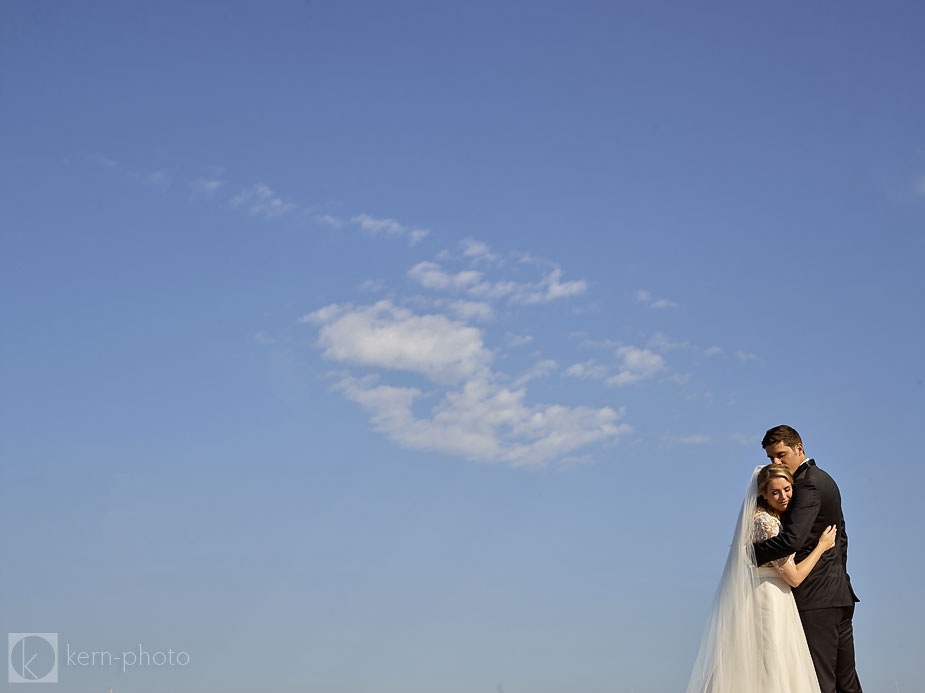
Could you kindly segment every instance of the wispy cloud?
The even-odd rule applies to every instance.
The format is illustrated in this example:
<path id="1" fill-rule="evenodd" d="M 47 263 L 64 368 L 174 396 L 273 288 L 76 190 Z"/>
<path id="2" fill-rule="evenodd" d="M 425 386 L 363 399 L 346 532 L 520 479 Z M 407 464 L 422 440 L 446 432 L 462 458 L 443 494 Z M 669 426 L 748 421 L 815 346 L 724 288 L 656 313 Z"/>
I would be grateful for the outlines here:
<path id="1" fill-rule="evenodd" d="M 530 335 L 519 335 L 508 333 L 505 343 L 507 347 L 512 348 L 522 346 L 531 343 L 534 338 Z"/>
<path id="2" fill-rule="evenodd" d="M 531 406 L 525 403 L 526 389 L 511 389 L 480 378 L 466 381 L 461 388 L 448 392 L 428 417 L 417 417 L 413 410 L 414 402 L 423 395 L 417 388 L 399 387 L 378 384 L 375 376 L 359 379 L 347 375 L 336 386 L 347 398 L 358 403 L 369 415 L 374 428 L 406 448 L 445 453 L 480 462 L 504 462 L 516 467 L 543 467 L 549 462 L 595 442 L 620 436 L 632 430 L 626 423 L 618 423 L 624 412 L 605 407 L 600 409 L 539 404 Z"/>
<path id="3" fill-rule="evenodd" d="M 263 183 L 259 183 L 243 189 L 230 200 L 231 207 L 246 207 L 251 214 L 261 216 L 267 219 L 277 218 L 296 207 L 294 203 L 285 200 L 279 196 L 268 186 Z"/>
<path id="4" fill-rule="evenodd" d="M 741 350 L 736 350 L 735 355 L 739 360 L 747 362 L 750 361 L 758 360 L 758 355 L 748 352 Z"/>
<path id="5" fill-rule="evenodd" d="M 213 199 L 218 195 L 224 184 L 224 180 L 211 178 L 199 178 L 190 182 L 190 197 L 194 199 Z"/>
<path id="6" fill-rule="evenodd" d="M 667 371 L 666 364 L 662 356 L 650 350 L 632 346 L 622 346 L 613 351 L 614 363 L 600 363 L 595 359 L 573 364 L 564 371 L 566 375 L 583 379 L 604 380 L 607 385 L 615 387 L 621 387 L 645 381 Z"/>
<path id="7" fill-rule="evenodd" d="M 493 262 L 499 260 L 499 256 L 491 252 L 490 248 L 486 243 L 469 238 L 465 238 L 461 243 L 463 256 L 474 261 L 482 261 Z"/>
<path id="8" fill-rule="evenodd" d="M 658 351 L 667 352 L 692 348 L 692 345 L 686 341 L 673 341 L 661 332 L 656 332 L 650 339 L 648 343 L 649 347 Z"/>
<path id="9" fill-rule="evenodd" d="M 515 379 L 513 383 L 513 388 L 519 388 L 525 385 L 530 381 L 539 378 L 548 376 L 554 370 L 558 367 L 555 361 L 551 359 L 545 359 L 538 362 L 532 367 Z"/>
<path id="10" fill-rule="evenodd" d="M 483 275 L 479 271 L 468 270 L 453 274 L 447 273 L 436 263 L 425 261 L 417 264 L 409 270 L 408 276 L 416 281 L 425 288 L 457 291 L 469 288 L 479 283 Z"/>
<path id="11" fill-rule="evenodd" d="M 351 223 L 359 224 L 361 229 L 373 235 L 381 234 L 407 237 L 411 245 L 415 245 L 430 233 L 429 229 L 424 229 L 406 226 L 393 219 L 385 218 L 376 218 L 364 213 L 350 218 Z"/>
<path id="12" fill-rule="evenodd" d="M 366 280 L 360 284 L 357 288 L 361 291 L 369 293 L 379 293 L 385 290 L 387 284 L 382 280 L 377 280 Z"/>
<path id="13" fill-rule="evenodd" d="M 661 356 L 651 351 L 630 346 L 619 347 L 615 354 L 620 361 L 619 373 L 607 379 L 607 384 L 614 386 L 623 386 L 649 379 L 665 370 L 665 362 Z"/>
<path id="14" fill-rule="evenodd" d="M 315 216 L 316 220 L 327 225 L 338 229 L 343 227 L 345 222 L 339 218 L 329 214 Z"/>
<path id="15" fill-rule="evenodd" d="M 406 309 L 397 307 L 388 299 L 370 306 L 342 311 L 340 306 L 328 306 L 309 315 L 308 320 L 323 323 L 318 342 L 326 357 L 343 363 L 416 373 L 423 375 L 434 382 L 442 384 L 455 384 L 486 370 L 493 359 L 493 354 L 485 347 L 479 330 L 441 315 L 417 315 Z"/>
<path id="16" fill-rule="evenodd" d="M 488 303 L 482 302 L 459 300 L 449 302 L 449 308 L 454 315 L 461 320 L 465 321 L 476 320 L 474 321 L 485 322 L 494 319 L 494 312 L 492 308 Z"/>
<path id="17" fill-rule="evenodd" d="M 319 222 L 338 229 L 351 225 L 357 226 L 363 231 L 372 236 L 383 235 L 407 238 L 412 247 L 425 238 L 430 233 L 429 229 L 418 228 L 405 225 L 393 219 L 387 218 L 376 218 L 364 213 L 348 218 L 338 217 L 330 214 L 318 215 L 314 218 Z"/>
<path id="18" fill-rule="evenodd" d="M 595 359 L 591 359 L 584 362 L 571 365 L 565 370 L 565 374 L 574 377 L 585 379 L 602 380 L 608 376 L 611 371 L 610 367 L 600 364 Z"/>
<path id="19" fill-rule="evenodd" d="M 302 320 L 320 326 L 317 344 L 326 358 L 344 364 L 380 371 L 366 376 L 342 375 L 335 388 L 366 411 L 374 428 L 406 448 L 454 454 L 470 460 L 507 463 L 516 466 L 541 466 L 596 441 L 615 438 L 631 429 L 620 421 L 624 413 L 610 408 L 573 407 L 553 404 L 526 404 L 526 385 L 534 379 L 548 375 L 558 366 L 550 359 L 541 360 L 506 386 L 506 376 L 493 370 L 494 353 L 485 347 L 481 330 L 439 314 L 418 314 L 385 300 L 370 306 L 330 305 L 306 315 Z M 416 387 L 381 382 L 384 373 L 408 373 L 424 377 L 433 386 L 445 389 L 439 400 L 424 417 L 414 410 L 433 396 Z"/>
<path id="20" fill-rule="evenodd" d="M 278 218 L 293 210 L 302 209 L 305 214 L 311 213 L 313 207 L 286 199 L 263 182 L 247 185 L 229 184 L 223 166 L 202 166 L 199 170 L 205 174 L 187 182 L 190 199 L 214 199 L 229 186 L 237 190 L 227 203 L 233 208 L 245 209 L 252 215 L 270 219 Z M 372 236 L 381 235 L 406 238 L 413 247 L 431 233 L 429 229 L 406 225 L 390 218 L 377 218 L 363 212 L 346 219 L 330 214 L 315 215 L 316 221 L 338 229 L 353 225 Z M 119 162 L 100 153 L 87 154 L 87 160 L 104 167 L 113 169 L 120 168 L 127 177 L 149 184 L 165 193 L 172 187 L 173 176 L 167 167 L 147 174 L 122 169 Z M 463 253 L 471 259 L 487 259 L 495 257 L 485 244 L 464 241 Z"/>
<path id="21" fill-rule="evenodd" d="M 665 298 L 660 298 L 653 295 L 649 290 L 640 289 L 635 292 L 635 298 L 637 302 L 648 306 L 653 309 L 657 309 L 674 308 L 680 306 L 675 302 Z"/>
<path id="22" fill-rule="evenodd" d="M 410 269 L 408 276 L 425 288 L 466 293 L 472 297 L 484 301 L 507 299 L 511 304 L 532 305 L 551 302 L 560 299 L 579 295 L 587 291 L 588 285 L 585 280 L 562 281 L 563 271 L 556 266 L 537 282 L 520 282 L 508 280 L 499 280 L 493 281 L 485 278 L 485 272 L 468 268 L 455 273 L 446 271 L 440 264 L 430 261 L 422 261 Z"/>
<path id="23" fill-rule="evenodd" d="M 536 285 L 517 292 L 512 297 L 512 301 L 517 303 L 532 304 L 551 302 L 557 299 L 574 296 L 584 293 L 587 289 L 587 282 L 583 280 L 576 280 L 564 282 L 560 281 L 563 272 L 558 267 L 550 272 Z"/>

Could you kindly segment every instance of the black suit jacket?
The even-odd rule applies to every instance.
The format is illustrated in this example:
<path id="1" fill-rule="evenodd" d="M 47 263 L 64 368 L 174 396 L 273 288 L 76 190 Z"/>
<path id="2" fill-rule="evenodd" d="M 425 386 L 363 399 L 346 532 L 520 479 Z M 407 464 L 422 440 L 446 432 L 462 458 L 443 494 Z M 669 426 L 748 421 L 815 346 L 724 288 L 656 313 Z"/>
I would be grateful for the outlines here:
<path id="1" fill-rule="evenodd" d="M 823 531 L 831 524 L 837 527 L 836 546 L 825 552 L 808 576 L 793 592 L 798 609 L 802 611 L 824 608 L 850 606 L 859 601 L 852 588 L 846 568 L 847 558 L 847 539 L 839 489 L 833 479 L 810 459 L 801 464 L 794 475 L 793 494 L 789 508 L 782 518 L 782 530 L 778 536 L 754 544 L 757 566 L 795 553 L 795 562 L 801 561 L 814 549 Z"/>

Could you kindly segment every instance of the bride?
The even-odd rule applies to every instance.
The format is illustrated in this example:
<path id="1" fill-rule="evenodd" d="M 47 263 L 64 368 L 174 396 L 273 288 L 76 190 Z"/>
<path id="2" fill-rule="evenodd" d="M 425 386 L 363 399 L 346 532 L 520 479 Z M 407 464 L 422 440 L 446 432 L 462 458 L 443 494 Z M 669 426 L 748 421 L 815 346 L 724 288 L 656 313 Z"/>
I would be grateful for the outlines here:
<path id="1" fill-rule="evenodd" d="M 834 546 L 836 531 L 834 526 L 828 527 L 811 553 L 799 563 L 795 563 L 792 555 L 758 568 L 754 567 L 753 541 L 762 541 L 778 534 L 781 529 L 780 515 L 787 510 L 792 494 L 793 477 L 785 465 L 772 464 L 755 468 L 748 486 L 723 575 L 713 603 L 696 661 L 686 693 L 819 693 L 820 689 L 791 589 L 798 586 L 814 567 L 824 552 Z"/>

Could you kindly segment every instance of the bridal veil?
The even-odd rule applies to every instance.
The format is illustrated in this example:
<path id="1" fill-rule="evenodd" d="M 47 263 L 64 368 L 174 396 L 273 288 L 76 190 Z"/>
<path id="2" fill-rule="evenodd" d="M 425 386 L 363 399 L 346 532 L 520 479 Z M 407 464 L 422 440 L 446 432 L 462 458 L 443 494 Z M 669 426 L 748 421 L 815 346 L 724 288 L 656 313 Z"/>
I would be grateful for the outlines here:
<path id="1" fill-rule="evenodd" d="M 754 568 L 754 553 L 751 540 L 751 534 L 757 499 L 757 475 L 762 467 L 758 466 L 753 471 L 746 492 L 721 580 L 712 604 L 698 654 L 686 693 L 741 693 L 759 690 L 762 662 L 759 646 L 759 635 L 762 631 L 760 611 L 755 604 L 756 588 L 758 584 L 757 572 Z"/>

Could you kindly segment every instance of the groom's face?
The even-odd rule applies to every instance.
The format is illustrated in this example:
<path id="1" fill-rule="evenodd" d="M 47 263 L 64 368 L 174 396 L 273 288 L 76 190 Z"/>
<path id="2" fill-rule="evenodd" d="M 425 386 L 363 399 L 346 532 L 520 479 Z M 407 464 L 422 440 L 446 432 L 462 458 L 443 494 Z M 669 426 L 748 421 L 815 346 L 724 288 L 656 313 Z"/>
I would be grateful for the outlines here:
<path id="1" fill-rule="evenodd" d="M 789 447 L 782 443 L 776 443 L 765 448 L 766 454 L 771 463 L 781 464 L 787 467 L 793 474 L 805 458 L 802 443 L 798 443 L 794 448 Z"/>

